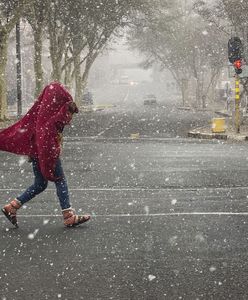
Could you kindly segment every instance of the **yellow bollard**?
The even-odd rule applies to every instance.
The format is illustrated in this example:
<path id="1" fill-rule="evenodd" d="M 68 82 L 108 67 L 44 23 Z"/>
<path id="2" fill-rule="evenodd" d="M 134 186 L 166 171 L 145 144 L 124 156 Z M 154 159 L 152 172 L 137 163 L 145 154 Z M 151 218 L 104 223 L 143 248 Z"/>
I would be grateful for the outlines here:
<path id="1" fill-rule="evenodd" d="M 212 121 L 212 132 L 215 133 L 222 133 L 226 131 L 226 129 L 225 118 L 213 118 Z"/>

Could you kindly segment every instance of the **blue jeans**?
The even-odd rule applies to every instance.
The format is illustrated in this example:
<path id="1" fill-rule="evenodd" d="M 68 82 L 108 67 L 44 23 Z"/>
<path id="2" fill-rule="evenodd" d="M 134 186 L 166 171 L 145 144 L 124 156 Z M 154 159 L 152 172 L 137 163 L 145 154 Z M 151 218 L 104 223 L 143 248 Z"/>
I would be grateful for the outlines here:
<path id="1" fill-rule="evenodd" d="M 32 161 L 34 176 L 35 174 L 34 183 L 34 184 L 27 189 L 23 194 L 16 198 L 18 200 L 23 204 L 29 201 L 37 195 L 44 191 L 47 188 L 48 182 L 43 176 L 40 170 L 38 160 L 32 160 Z M 55 174 L 56 177 L 61 177 L 61 179 L 55 182 L 56 189 L 58 198 L 60 202 L 61 210 L 66 209 L 70 207 L 70 204 L 68 188 L 66 180 L 61 163 L 61 161 L 59 158 L 56 163 Z"/>

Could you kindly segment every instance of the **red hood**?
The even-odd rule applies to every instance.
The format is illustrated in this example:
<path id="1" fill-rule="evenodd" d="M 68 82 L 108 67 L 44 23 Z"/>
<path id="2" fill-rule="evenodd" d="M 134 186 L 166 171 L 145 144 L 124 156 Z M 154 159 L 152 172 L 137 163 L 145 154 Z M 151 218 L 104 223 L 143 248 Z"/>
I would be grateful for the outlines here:
<path id="1" fill-rule="evenodd" d="M 64 126 L 70 123 L 71 119 L 71 115 L 69 112 L 69 103 L 73 101 L 72 97 L 66 89 L 59 82 L 54 82 L 45 87 L 43 91 L 40 95 L 37 100 L 25 116 L 16 123 L 0 132 L 0 150 L 23 155 L 27 155 L 38 159 L 43 176 L 48 180 L 55 181 L 58 179 L 54 175 L 56 161 L 60 154 L 60 146 L 57 137 L 59 132 L 63 130 Z"/>

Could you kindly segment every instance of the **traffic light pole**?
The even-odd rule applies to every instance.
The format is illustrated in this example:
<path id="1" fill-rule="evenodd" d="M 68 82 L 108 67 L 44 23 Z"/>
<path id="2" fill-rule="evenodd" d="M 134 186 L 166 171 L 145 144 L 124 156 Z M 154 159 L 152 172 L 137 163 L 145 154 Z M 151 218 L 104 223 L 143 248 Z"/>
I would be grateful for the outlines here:
<path id="1" fill-rule="evenodd" d="M 242 42 L 240 38 L 236 36 L 237 37 L 233 37 L 228 40 L 228 57 L 229 61 L 234 67 L 236 75 L 235 78 L 235 125 L 236 133 L 240 133 L 240 79 L 239 74 L 243 73 L 242 72 L 242 68 L 244 57 L 244 48 Z"/>
<path id="2" fill-rule="evenodd" d="M 236 75 L 235 80 L 235 125 L 236 133 L 240 133 L 240 79 L 238 75 Z"/>

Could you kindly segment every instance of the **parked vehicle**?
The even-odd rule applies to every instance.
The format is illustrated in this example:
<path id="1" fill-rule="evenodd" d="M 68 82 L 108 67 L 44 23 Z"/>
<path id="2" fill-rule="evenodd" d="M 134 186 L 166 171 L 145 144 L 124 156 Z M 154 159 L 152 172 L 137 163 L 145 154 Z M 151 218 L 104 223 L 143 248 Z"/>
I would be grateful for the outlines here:
<path id="1" fill-rule="evenodd" d="M 150 95 L 146 95 L 144 99 L 144 105 L 157 105 L 157 99 L 155 95 L 153 94 L 148 94 Z"/>

